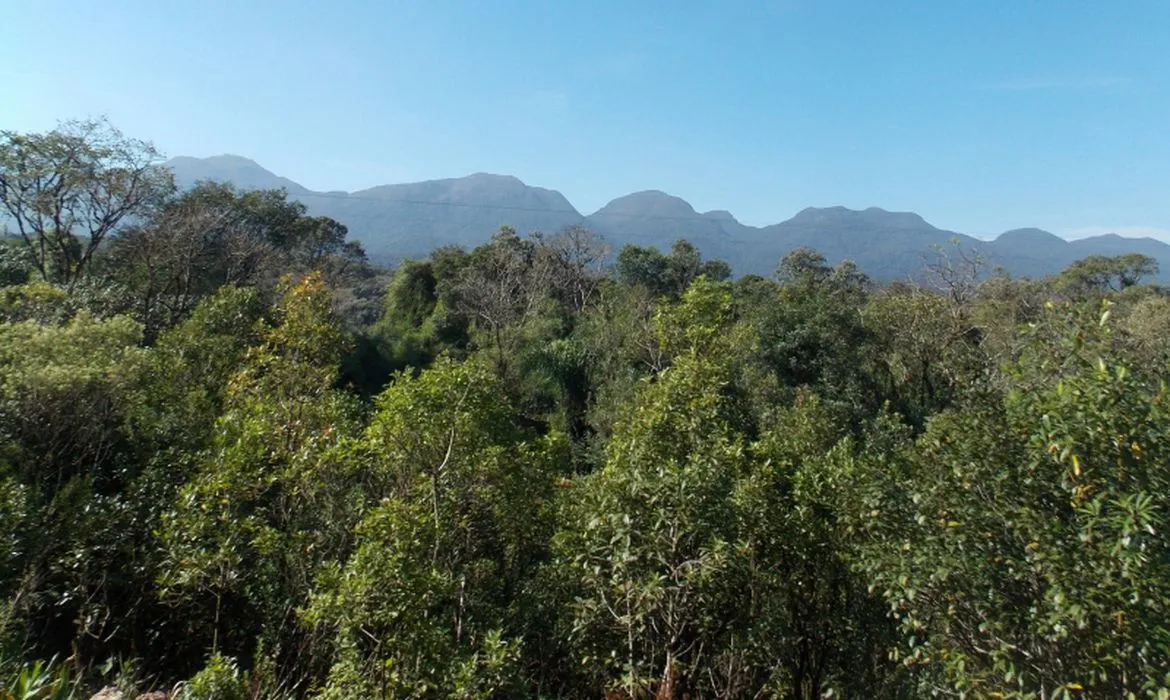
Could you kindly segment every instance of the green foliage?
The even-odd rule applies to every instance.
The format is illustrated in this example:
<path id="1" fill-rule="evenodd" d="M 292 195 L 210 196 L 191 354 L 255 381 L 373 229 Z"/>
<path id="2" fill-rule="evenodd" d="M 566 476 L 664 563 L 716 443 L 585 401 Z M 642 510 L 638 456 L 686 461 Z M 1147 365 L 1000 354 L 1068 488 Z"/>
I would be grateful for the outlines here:
<path id="1" fill-rule="evenodd" d="M 575 486 L 566 529 L 558 541 L 561 566 L 571 566 L 579 592 L 573 603 L 576 653 L 598 683 L 623 689 L 630 696 L 651 692 L 656 683 L 685 690 L 698 684 L 709 668 L 697 650 L 719 640 L 721 610 L 704 605 L 710 599 L 719 599 L 728 574 L 734 518 L 727 499 L 737 473 L 743 470 L 744 446 L 727 424 L 721 389 L 727 377 L 715 364 L 692 355 L 678 361 L 655 383 L 640 390 L 637 408 L 624 416 L 608 450 L 605 467 Z"/>
<path id="2" fill-rule="evenodd" d="M 852 423 L 876 409 L 880 402 L 871 367 L 874 361 L 873 334 L 864 324 L 860 311 L 869 297 L 868 282 L 851 264 L 845 263 L 835 269 L 829 268 L 818 253 L 798 248 L 785 258 L 780 267 L 781 283 L 770 298 L 756 290 L 755 304 L 742 304 L 744 319 L 753 329 L 759 341 L 748 356 L 757 374 L 752 389 L 760 403 L 791 402 L 800 387 L 812 388 Z"/>
<path id="3" fill-rule="evenodd" d="M 255 285 L 265 293 L 273 292 L 282 273 L 320 272 L 331 284 L 357 296 L 365 268 L 361 245 L 346 241 L 346 227 L 329 218 L 308 216 L 303 204 L 289 200 L 283 190 L 236 191 L 230 184 L 204 182 L 163 202 L 138 223 L 119 232 L 96 260 L 104 276 L 118 282 L 128 308 L 144 326 L 148 340 L 185 319 L 200 300 L 224 285 Z"/>
<path id="4" fill-rule="evenodd" d="M 40 281 L 34 281 L 0 288 L 0 319 L 6 322 L 35 321 L 44 324 L 58 323 L 72 316 L 69 296 L 65 289 Z"/>
<path id="5" fill-rule="evenodd" d="M 229 381 L 243 362 L 249 347 L 259 345 L 263 329 L 259 323 L 266 309 L 255 289 L 225 286 L 203 300 L 193 311 L 191 317 L 179 325 L 162 333 L 151 348 L 140 356 L 140 373 L 143 379 L 137 388 L 128 420 L 129 428 L 146 459 L 166 457 L 170 469 L 193 456 L 208 445 L 218 416 L 222 414 Z"/>
<path id="6" fill-rule="evenodd" d="M 930 681 L 981 694 L 1000 693 L 1023 697 L 1046 697 L 1079 688 L 1109 696 L 1164 694 L 1168 683 L 1170 564 L 1164 536 L 1167 474 L 1161 450 L 1169 424 L 1164 409 L 1165 385 L 1137 377 L 1111 349 L 1109 325 L 1053 310 L 1045 324 L 1033 330 L 1025 356 L 1014 372 L 1020 388 L 939 415 L 913 446 L 903 445 L 891 459 L 864 460 L 859 479 L 870 484 L 855 505 L 860 567 L 888 602 L 905 635 L 899 655 L 908 666 L 919 668 Z"/>
<path id="7" fill-rule="evenodd" d="M 1139 300 L 1131 305 L 1122 326 L 1126 332 L 1127 345 L 1131 348 L 1135 368 L 1155 376 L 1170 362 L 1170 349 L 1164 340 L 1170 336 L 1170 298 L 1159 295 L 1150 295 Z"/>
<path id="8" fill-rule="evenodd" d="M 284 297 L 275 309 L 276 325 L 262 327 L 262 343 L 250 349 L 227 387 L 224 413 L 204 465 L 180 491 L 172 510 L 163 514 L 160 535 L 165 554 L 159 578 L 162 596 L 172 604 L 191 611 L 206 610 L 205 626 L 198 631 L 210 639 L 211 651 L 218 652 L 222 633 L 225 648 L 239 654 L 259 635 L 291 654 L 306 653 L 297 646 L 307 642 L 283 629 L 283 622 L 305 595 L 316 564 L 338 554 L 351 514 L 348 464 L 332 457 L 345 438 L 355 432 L 356 407 L 351 398 L 333 388 L 342 349 L 342 335 L 331 318 L 328 290 L 315 275 L 287 284 Z M 224 606 L 233 612 L 234 625 L 223 625 Z"/>
<path id="9" fill-rule="evenodd" d="M 0 247 L 0 700 L 86 696 L 90 685 L 174 689 L 178 698 L 525 697 L 1170 697 L 1170 502 L 1167 336 L 1170 310 L 1164 291 L 1140 282 L 1155 270 L 1142 256 L 1084 259 L 1057 278 L 1026 280 L 981 275 L 978 255 L 931 265 L 928 288 L 873 284 L 850 262 L 832 268 L 816 250 L 796 249 L 781 262 L 776 279 L 739 278 L 683 240 L 667 252 L 627 246 L 609 275 L 606 244 L 581 227 L 523 237 L 507 227 L 472 252 L 447 247 L 385 275 L 369 267 L 337 221 L 313 217 L 279 191 L 246 192 L 208 182 L 175 196 L 145 185 L 135 196 L 113 159 L 151 154 L 95 128 L 0 139 L 0 198 L 24 217 L 26 237 Z M 78 193 L 96 188 L 130 207 L 89 239 Z M 54 179 L 71 194 L 61 203 L 19 199 Z M 27 228 L 54 208 L 71 216 L 67 226 Z"/>
<path id="10" fill-rule="evenodd" d="M 346 563 L 323 569 L 306 620 L 336 631 L 336 651 L 329 692 L 341 697 L 367 691 L 370 677 L 387 693 L 414 696 L 463 687 L 472 697 L 489 696 L 518 682 L 520 668 L 511 662 L 517 652 L 520 629 L 510 600 L 530 576 L 552 527 L 551 489 L 558 461 L 564 458 L 562 441 L 555 436 L 538 439 L 511 426 L 506 405 L 499 402 L 499 381 L 482 365 L 444 360 L 415 377 L 402 373 L 377 401 L 378 409 L 359 448 L 366 456 L 372 505 L 356 528 L 357 547 Z"/>
<path id="11" fill-rule="evenodd" d="M 797 406 L 760 416 L 767 428 L 760 438 L 734 387 L 737 366 L 728 350 L 748 343 L 734 322 L 731 288 L 700 280 L 689 289 L 679 306 L 658 317 L 661 340 L 673 348 L 671 365 L 650 383 L 643 383 L 619 420 L 602 469 L 574 483 L 558 542 L 557 566 L 568 570 L 566 588 L 572 599 L 572 652 L 593 683 L 629 694 L 749 696 L 761 693 L 786 693 L 801 697 L 818 698 L 832 680 L 838 690 L 869 691 L 878 685 L 884 665 L 880 645 L 889 635 L 880 613 L 844 561 L 832 508 L 838 483 L 825 481 L 823 463 L 842 435 L 818 399 L 803 394 Z"/>
<path id="12" fill-rule="evenodd" d="M 1138 284 L 1142 278 L 1156 275 L 1158 271 L 1157 260 L 1141 254 L 1132 253 L 1113 257 L 1094 255 L 1075 262 L 1062 272 L 1057 281 L 1060 287 L 1068 294 L 1076 298 L 1096 296 L 1111 291 L 1120 291 Z"/>
<path id="13" fill-rule="evenodd" d="M 240 671 L 234 659 L 217 654 L 213 654 L 202 669 L 188 681 L 181 683 L 174 697 L 178 700 L 245 700 L 250 696 L 248 692 L 248 673 Z"/>
<path id="14" fill-rule="evenodd" d="M 858 444 L 844 435 L 845 428 L 819 397 L 801 392 L 792 406 L 775 409 L 765 419 L 765 427 L 752 449 L 756 460 L 737 488 L 735 500 L 740 530 L 738 545 L 744 554 L 740 564 L 745 587 L 742 598 L 751 602 L 742 613 L 743 643 L 748 661 L 742 674 L 769 689 L 804 698 L 817 698 L 830 691 L 843 697 L 887 695 L 899 682 L 886 660 L 885 646 L 893 636 L 882 607 L 866 590 L 865 581 L 850 571 L 843 524 L 838 509 L 839 494 L 855 486 L 835 473 L 832 462 L 855 453 Z M 760 676 L 759 669 L 771 669 L 771 675 Z"/>
<path id="15" fill-rule="evenodd" d="M 709 674 L 724 675 L 700 650 L 717 647 L 726 631 L 720 613 L 731 613 L 724 586 L 728 583 L 735 520 L 729 497 L 737 477 L 745 468 L 745 444 L 732 425 L 737 413 L 724 390 L 731 378 L 727 365 L 715 361 L 729 336 L 721 334 L 730 320 L 730 289 L 704 282 L 691 287 L 679 308 L 657 320 L 661 339 L 678 353 L 671 367 L 660 374 L 656 382 L 640 386 L 635 399 L 618 418 L 616 433 L 608 445 L 604 468 L 573 484 L 564 530 L 557 536 L 558 565 L 571 571 L 573 653 L 595 683 L 634 696 L 650 692 L 672 693 L 702 688 Z"/>
<path id="16" fill-rule="evenodd" d="M 723 281 L 730 277 L 731 271 L 727 263 L 717 260 L 702 262 L 698 249 L 688 241 L 680 240 L 674 243 L 669 254 L 664 254 L 655 248 L 646 248 L 629 244 L 620 251 L 617 262 L 617 274 L 619 279 L 630 286 L 641 286 L 654 295 L 678 298 L 697 277 L 706 276 L 715 281 Z"/>
<path id="17" fill-rule="evenodd" d="M 26 284 L 33 273 L 32 264 L 27 252 L 17 238 L 8 238 L 0 237 L 0 288 L 16 285 Z"/>
<path id="18" fill-rule="evenodd" d="M 0 378 L 0 436 L 16 449 L 11 462 L 27 482 L 48 489 L 78 475 L 111 478 L 120 438 L 120 425 L 127 385 L 133 381 L 130 358 L 136 354 L 141 328 L 125 316 L 102 321 L 82 313 L 61 326 L 44 326 L 34 321 L 0 324 L 0 364 L 7 369 Z"/>
<path id="19" fill-rule="evenodd" d="M 0 679 L 0 700 L 72 700 L 76 697 L 75 684 L 70 676 L 68 667 L 51 661 L 47 663 L 38 660 L 21 666 L 9 672 L 8 676 Z"/>
<path id="20" fill-rule="evenodd" d="M 608 281 L 600 287 L 597 303 L 576 319 L 572 338 L 586 362 L 589 384 L 585 420 L 593 435 L 591 461 L 600 461 L 599 454 L 604 443 L 612 434 L 620 407 L 631 399 L 639 378 L 665 368 L 667 360 L 658 340 L 655 322 L 656 303 L 648 291 L 640 287 L 625 287 Z"/>
<path id="21" fill-rule="evenodd" d="M 440 297 L 440 280 L 434 275 L 440 264 L 430 261 L 406 261 L 398 269 L 387 291 L 381 317 L 372 330 L 391 369 L 396 371 L 409 367 L 426 367 L 442 350 L 452 351 L 464 348 L 468 341 L 466 320 L 456 317 L 450 306 L 450 302 Z"/>
<path id="22" fill-rule="evenodd" d="M 151 144 L 126 137 L 104 120 L 70 121 L 45 134 L 0 131 L 0 204 L 23 243 L 37 273 L 43 281 L 71 285 L 81 278 L 102 243 L 128 217 L 147 213 L 174 189 L 172 173 L 157 166 L 161 157 Z"/>
<path id="23" fill-rule="evenodd" d="M 988 364 L 978 345 L 981 336 L 976 326 L 942 296 L 912 289 L 904 293 L 887 293 L 873 296 L 863 310 L 863 322 L 874 341 L 875 381 L 886 400 L 909 422 L 920 427 L 928 417 L 947 407 L 963 392 L 972 389 L 983 379 L 983 370 Z"/>

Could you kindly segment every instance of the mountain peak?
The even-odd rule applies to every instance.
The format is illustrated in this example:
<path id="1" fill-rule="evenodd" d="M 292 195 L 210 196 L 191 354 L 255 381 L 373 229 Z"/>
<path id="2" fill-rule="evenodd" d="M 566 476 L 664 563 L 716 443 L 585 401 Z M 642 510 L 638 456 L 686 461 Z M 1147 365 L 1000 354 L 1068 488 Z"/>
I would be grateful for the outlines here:
<path id="1" fill-rule="evenodd" d="M 842 206 L 820 207 L 810 207 L 803 208 L 789 221 L 822 221 L 848 214 L 854 211 Z"/>
<path id="2" fill-rule="evenodd" d="M 626 195 L 613 200 L 593 215 L 604 216 L 610 215 L 664 218 L 698 218 L 699 216 L 692 206 L 683 199 L 673 196 L 659 190 L 645 190 Z"/>
<path id="3" fill-rule="evenodd" d="M 869 207 L 863 210 L 856 210 L 841 205 L 828 207 L 808 207 L 797 213 L 789 222 L 806 225 L 835 223 L 862 226 L 877 229 L 936 229 L 919 215 L 912 212 L 895 212 L 876 207 Z"/>
<path id="4" fill-rule="evenodd" d="M 182 187 L 188 187 L 201 180 L 227 181 L 243 189 L 258 189 L 283 188 L 291 194 L 303 194 L 309 191 L 296 182 L 275 174 L 248 158 L 232 154 L 223 154 L 202 158 L 186 156 L 178 156 L 170 159 L 163 164 L 174 172 L 178 183 Z"/>
<path id="5" fill-rule="evenodd" d="M 1037 228 L 1030 227 L 1014 229 L 1004 232 L 994 239 L 997 242 L 1025 243 L 1034 244 L 1055 244 L 1060 245 L 1066 243 L 1063 239 L 1050 232 Z"/>
<path id="6" fill-rule="evenodd" d="M 737 219 L 729 211 L 723 210 L 712 210 L 702 214 L 703 218 L 719 221 L 739 223 Z"/>
<path id="7" fill-rule="evenodd" d="M 273 177 L 278 177 L 256 162 L 246 157 L 232 154 L 222 154 L 203 158 L 187 156 L 177 156 L 167 161 L 166 165 L 173 168 L 182 166 L 191 167 L 198 167 L 210 170 L 215 169 L 230 170 L 234 171 L 245 170 L 263 173 Z"/>
<path id="8" fill-rule="evenodd" d="M 351 193 L 355 198 L 372 198 L 434 206 L 452 204 L 482 207 L 487 216 L 506 219 L 508 214 L 519 220 L 518 212 L 543 212 L 569 218 L 565 223 L 575 222 L 581 216 L 562 194 L 554 190 L 531 186 L 514 176 L 479 172 L 464 177 L 417 182 L 383 185 Z"/>
<path id="9" fill-rule="evenodd" d="M 232 154 L 220 154 L 222 155 L 211 156 L 203 159 L 209 163 L 224 165 L 246 166 L 264 169 L 255 161 L 243 156 Z"/>
<path id="10" fill-rule="evenodd" d="M 459 180 L 484 184 L 493 184 L 513 186 L 527 186 L 523 181 L 516 177 L 511 175 L 498 174 L 485 172 L 476 172 L 462 178 L 456 178 Z"/>
<path id="11" fill-rule="evenodd" d="M 216 155 L 204 157 L 186 156 L 176 156 L 171 158 L 168 162 L 194 163 L 197 162 L 219 164 L 223 165 L 238 164 L 248 164 L 260 167 L 256 162 L 246 157 L 228 153 Z"/>

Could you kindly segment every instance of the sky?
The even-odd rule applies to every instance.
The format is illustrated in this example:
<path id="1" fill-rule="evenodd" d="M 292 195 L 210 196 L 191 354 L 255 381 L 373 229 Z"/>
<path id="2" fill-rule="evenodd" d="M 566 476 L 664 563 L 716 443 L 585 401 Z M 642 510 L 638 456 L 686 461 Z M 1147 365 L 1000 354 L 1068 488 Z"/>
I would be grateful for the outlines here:
<path id="1" fill-rule="evenodd" d="M 561 1 L 231 0 L 1 0 L 0 129 L 44 132 L 63 120 L 103 115 L 128 135 L 150 140 L 168 156 L 239 154 L 312 189 L 352 191 L 381 184 L 494 172 L 560 191 L 584 214 L 634 190 L 657 189 L 684 198 L 698 210 L 727 209 L 748 225 L 774 224 L 811 205 L 915 211 L 937 226 L 983 237 L 1031 225 L 1073 238 L 1110 231 L 1170 239 L 1170 0 L 885 0 Z"/>

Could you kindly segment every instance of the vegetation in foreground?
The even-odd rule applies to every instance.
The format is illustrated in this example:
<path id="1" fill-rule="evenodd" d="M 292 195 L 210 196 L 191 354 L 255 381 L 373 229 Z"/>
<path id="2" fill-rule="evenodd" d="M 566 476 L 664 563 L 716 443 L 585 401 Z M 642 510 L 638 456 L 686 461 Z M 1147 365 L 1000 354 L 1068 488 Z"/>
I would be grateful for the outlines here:
<path id="1" fill-rule="evenodd" d="M 1156 266 L 1144 256 L 1084 259 L 1053 279 L 1013 279 L 941 253 L 918 284 L 875 284 L 848 263 L 833 268 L 810 249 L 787 255 L 774 278 L 740 277 L 680 240 L 669 253 L 628 246 L 615 257 L 585 229 L 522 237 L 506 229 L 475 250 L 447 248 L 388 272 L 372 268 L 338 222 L 309 216 L 280 191 L 240 192 L 211 182 L 177 193 L 152 149 L 98 122 L 0 138 L 0 194 L 11 234 L 0 257 L 0 698 L 69 698 L 112 684 L 129 694 L 159 688 L 180 698 L 585 697 L 1170 697 L 1170 542 L 1168 538 L 1170 297 L 1142 281 Z"/>

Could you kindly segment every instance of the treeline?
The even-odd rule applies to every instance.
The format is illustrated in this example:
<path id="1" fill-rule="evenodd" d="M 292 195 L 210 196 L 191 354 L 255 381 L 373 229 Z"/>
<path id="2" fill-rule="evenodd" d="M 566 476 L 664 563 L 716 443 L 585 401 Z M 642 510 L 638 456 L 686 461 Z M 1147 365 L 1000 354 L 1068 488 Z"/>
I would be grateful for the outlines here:
<path id="1" fill-rule="evenodd" d="M 524 236 L 505 228 L 477 249 L 442 248 L 389 272 L 372 267 L 338 222 L 311 216 L 279 191 L 242 192 L 212 182 L 178 193 L 150 146 L 91 121 L 0 138 L 0 193 L 11 237 L 0 249 L 0 698 L 66 698 L 113 684 L 128 696 L 156 688 L 183 698 L 646 697 L 1170 697 L 1170 542 L 1168 538 L 1170 295 L 1147 280 L 1157 266 L 1143 255 L 1085 259 L 1052 279 L 1013 279 L 957 252 L 940 251 L 916 283 L 876 284 L 848 262 L 834 267 L 810 249 L 786 255 L 773 278 L 739 277 L 681 240 L 668 253 L 629 245 L 616 253 L 584 228 Z"/>

